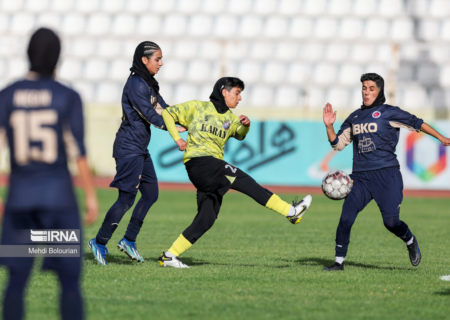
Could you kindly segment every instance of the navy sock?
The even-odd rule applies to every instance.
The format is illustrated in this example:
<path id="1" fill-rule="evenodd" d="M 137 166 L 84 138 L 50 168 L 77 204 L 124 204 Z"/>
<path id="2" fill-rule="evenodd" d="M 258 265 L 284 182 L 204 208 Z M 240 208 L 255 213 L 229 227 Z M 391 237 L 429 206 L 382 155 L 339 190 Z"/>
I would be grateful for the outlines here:
<path id="1" fill-rule="evenodd" d="M 114 232 L 118 226 L 116 223 L 112 224 L 109 222 L 105 221 L 100 228 L 96 237 L 96 242 L 101 245 L 106 245 L 112 236 Z"/>
<path id="2" fill-rule="evenodd" d="M 24 309 L 24 298 L 23 298 L 26 285 L 29 276 L 31 271 L 31 266 L 29 270 L 23 270 L 19 271 L 10 269 L 9 278 L 9 282 L 4 294 L 3 306 L 3 319 L 23 319 Z"/>
<path id="3" fill-rule="evenodd" d="M 413 236 L 408 226 L 405 222 L 401 221 L 398 216 L 393 216 L 395 217 L 389 217 L 383 218 L 383 221 L 386 228 L 395 235 L 400 238 L 405 242 L 408 242 L 412 237 Z"/>
<path id="4" fill-rule="evenodd" d="M 345 258 L 347 254 L 348 250 L 349 243 L 340 243 L 336 242 L 335 252 L 335 256 L 339 257 L 343 257 Z"/>
<path id="5" fill-rule="evenodd" d="M 143 224 L 143 221 L 138 221 L 137 219 L 131 218 L 126 231 L 124 238 L 129 241 L 131 242 L 135 242 L 138 234 Z"/>
<path id="6" fill-rule="evenodd" d="M 61 314 L 63 320 L 76 320 L 83 319 L 83 303 L 80 291 L 79 284 L 79 275 L 63 275 L 59 274 L 59 277 L 61 285 L 60 306 Z"/>
<path id="7" fill-rule="evenodd" d="M 406 243 L 411 240 L 411 239 L 413 236 L 413 235 L 409 228 L 408 228 L 406 233 L 402 236 L 400 238 Z"/>

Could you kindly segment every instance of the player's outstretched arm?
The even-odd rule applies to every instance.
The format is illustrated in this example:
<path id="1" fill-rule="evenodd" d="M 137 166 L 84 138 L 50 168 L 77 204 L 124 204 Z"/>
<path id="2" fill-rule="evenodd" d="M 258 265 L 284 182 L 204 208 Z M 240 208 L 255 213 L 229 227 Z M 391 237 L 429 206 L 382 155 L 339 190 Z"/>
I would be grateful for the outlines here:
<path id="1" fill-rule="evenodd" d="M 432 127 L 426 123 L 424 122 L 421 126 L 420 130 L 434 137 L 440 141 L 444 146 L 450 146 L 450 138 L 447 138 L 445 137 Z"/>
<path id="2" fill-rule="evenodd" d="M 336 115 L 337 111 L 333 111 L 331 103 L 327 103 L 323 110 L 323 120 L 326 127 L 329 142 L 334 142 L 337 136 L 334 130 L 334 129 L 333 125 L 336 120 Z"/>
<path id="3" fill-rule="evenodd" d="M 179 131 L 176 126 L 175 121 L 171 114 L 166 110 L 164 110 L 161 115 L 162 115 L 165 124 L 167 129 L 171 136 L 178 146 L 180 151 L 184 151 L 186 149 L 187 143 L 183 140 L 179 134 L 179 132 L 183 132 L 184 131 Z M 183 127 L 178 127 L 181 128 L 185 128 Z"/>
<path id="4" fill-rule="evenodd" d="M 84 155 L 76 160 L 79 174 L 81 178 L 83 187 L 85 194 L 85 202 L 87 214 L 84 221 L 88 224 L 92 224 L 97 220 L 99 208 L 97 199 L 95 191 L 93 184 L 92 177 L 89 167 L 87 159 Z"/>

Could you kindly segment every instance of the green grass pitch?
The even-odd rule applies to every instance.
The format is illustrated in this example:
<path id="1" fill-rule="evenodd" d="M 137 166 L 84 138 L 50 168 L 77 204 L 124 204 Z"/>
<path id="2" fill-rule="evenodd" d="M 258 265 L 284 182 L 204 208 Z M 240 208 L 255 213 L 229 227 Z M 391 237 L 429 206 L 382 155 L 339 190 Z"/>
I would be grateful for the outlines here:
<path id="1" fill-rule="evenodd" d="M 450 282 L 440 281 L 439 276 L 450 274 L 449 199 L 406 198 L 402 205 L 401 218 L 407 222 L 418 239 L 423 256 L 420 266 L 414 269 L 410 264 L 405 245 L 385 229 L 376 204 L 372 202 L 359 216 L 353 228 L 349 254 L 344 272 L 324 273 L 321 268 L 334 262 L 334 239 L 342 202 L 334 202 L 322 196 L 314 196 L 312 205 L 300 224 L 292 225 L 284 218 L 276 213 L 260 206 L 251 199 L 237 193 L 230 193 L 225 196 L 221 212 L 213 228 L 189 250 L 183 256 L 190 269 L 161 268 L 156 261 L 162 250 L 166 250 L 191 221 L 196 213 L 195 192 L 162 191 L 159 200 L 149 212 L 137 242 L 140 253 L 147 260 L 143 265 L 133 262 L 116 248 L 117 242 L 122 238 L 131 214 L 130 209 L 109 243 L 108 267 L 99 266 L 87 250 L 84 254 L 83 288 L 88 319 L 322 319 L 450 319 Z M 38 273 L 38 262 L 26 295 L 27 319 L 57 319 L 58 291 L 56 278 L 52 273 Z M 116 190 L 98 190 L 102 214 L 96 224 L 85 229 L 83 247 L 95 235 L 107 210 L 116 198 Z M 0 285 L 4 287 L 7 271 L 0 268 Z M 283 199 L 290 201 L 294 195 L 281 195 Z"/>

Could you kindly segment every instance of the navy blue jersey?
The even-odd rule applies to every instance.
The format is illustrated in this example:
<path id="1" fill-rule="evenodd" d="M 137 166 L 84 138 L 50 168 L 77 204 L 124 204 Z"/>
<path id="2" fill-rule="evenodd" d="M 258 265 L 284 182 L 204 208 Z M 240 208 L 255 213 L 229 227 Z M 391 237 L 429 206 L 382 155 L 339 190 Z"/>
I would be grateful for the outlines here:
<path id="1" fill-rule="evenodd" d="M 0 92 L 0 146 L 6 139 L 10 148 L 10 158 L 11 170 L 7 206 L 12 207 L 70 207 L 76 205 L 70 174 L 67 165 L 67 156 L 79 157 L 85 155 L 82 103 L 79 94 L 50 78 L 45 78 L 34 81 L 30 80 L 18 81 Z"/>
<path id="2" fill-rule="evenodd" d="M 345 120 L 340 129 L 335 140 L 331 144 L 334 149 L 339 151 L 344 149 L 347 145 L 353 142 L 353 172 L 375 170 L 399 165 L 395 152 L 399 137 L 400 128 L 404 128 L 413 131 L 419 131 L 423 121 L 415 116 L 397 107 L 385 104 L 367 109 L 359 109 L 355 111 Z"/>
<path id="3" fill-rule="evenodd" d="M 123 158 L 148 154 L 148 147 L 151 135 L 150 124 L 160 129 L 165 129 L 165 125 L 163 119 L 160 114 L 162 110 L 168 107 L 161 95 L 155 93 L 145 81 L 144 79 L 137 75 L 132 75 L 128 80 L 124 88 L 122 98 L 122 105 L 123 113 L 122 122 L 116 136 L 113 149 L 113 158 Z"/>

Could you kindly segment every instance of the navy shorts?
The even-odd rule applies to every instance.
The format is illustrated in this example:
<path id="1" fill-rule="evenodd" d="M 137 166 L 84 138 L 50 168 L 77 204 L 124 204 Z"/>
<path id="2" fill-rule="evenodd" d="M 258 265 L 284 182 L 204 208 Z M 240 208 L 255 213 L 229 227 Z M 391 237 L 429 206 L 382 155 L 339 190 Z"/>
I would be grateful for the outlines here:
<path id="1" fill-rule="evenodd" d="M 10 207 L 6 206 L 2 227 L 1 241 L 1 245 L 13 245 L 21 242 L 23 238 L 18 236 L 17 230 L 26 229 L 81 229 L 80 219 L 77 208 L 62 208 L 58 209 L 54 208 L 34 208 L 27 209 Z M 43 262 L 42 269 L 48 269 L 64 274 L 76 275 L 80 274 L 81 268 L 82 246 L 80 242 L 80 257 L 45 257 Z M 32 266 L 34 261 L 34 257 L 0 257 L 0 264 L 15 270 L 29 270 Z"/>
<path id="2" fill-rule="evenodd" d="M 390 167 L 377 170 L 361 172 L 357 172 L 350 175 L 353 180 L 353 187 L 350 193 L 345 200 L 345 202 L 353 201 L 353 205 L 356 205 L 358 212 L 362 211 L 369 202 L 373 199 L 375 200 L 380 210 L 383 217 L 389 217 L 398 216 L 400 212 L 400 208 L 403 198 L 403 182 L 401 173 L 399 167 Z M 344 208 L 346 207 L 344 202 Z"/>
<path id="3" fill-rule="evenodd" d="M 116 188 L 122 191 L 137 194 L 138 189 L 141 182 L 145 182 L 153 184 L 157 184 L 158 183 L 156 174 L 152 160 L 149 154 L 125 158 L 115 158 L 116 164 L 116 174 L 113 181 L 111 182 L 110 187 Z"/>

